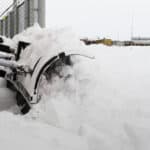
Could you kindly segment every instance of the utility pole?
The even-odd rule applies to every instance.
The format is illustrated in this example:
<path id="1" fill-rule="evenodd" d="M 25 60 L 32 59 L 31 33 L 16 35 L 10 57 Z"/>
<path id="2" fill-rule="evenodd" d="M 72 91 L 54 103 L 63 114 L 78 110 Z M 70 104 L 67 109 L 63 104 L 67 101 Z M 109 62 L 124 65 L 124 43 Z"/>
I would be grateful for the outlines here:
<path id="1" fill-rule="evenodd" d="M 131 20 L 132 18 L 131 23 L 131 40 L 134 36 L 134 12 L 132 12 L 132 16 Z"/>

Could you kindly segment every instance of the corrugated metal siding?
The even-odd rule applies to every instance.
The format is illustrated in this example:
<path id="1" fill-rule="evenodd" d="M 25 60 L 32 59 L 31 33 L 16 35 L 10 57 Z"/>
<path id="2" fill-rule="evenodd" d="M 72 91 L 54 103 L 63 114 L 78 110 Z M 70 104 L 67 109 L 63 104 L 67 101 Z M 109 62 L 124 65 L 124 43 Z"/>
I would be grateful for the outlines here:
<path id="1" fill-rule="evenodd" d="M 23 2 L 19 7 L 18 5 L 18 30 L 19 34 L 21 32 L 25 29 L 25 6 Z"/>
<path id="2" fill-rule="evenodd" d="M 0 24 L 0 35 L 4 35 L 8 37 L 12 37 L 16 34 L 20 33 L 21 32 L 28 27 L 33 26 L 35 22 L 39 23 L 42 27 L 43 26 L 46 24 L 40 22 L 44 22 L 45 14 L 43 13 L 45 8 L 45 0 L 22 0 L 20 1 L 15 1 L 18 3 L 15 3 L 9 12 L 9 14 L 7 11 L 7 15 L 2 18 L 1 17 Z M 42 14 L 39 14 L 40 13 Z"/>

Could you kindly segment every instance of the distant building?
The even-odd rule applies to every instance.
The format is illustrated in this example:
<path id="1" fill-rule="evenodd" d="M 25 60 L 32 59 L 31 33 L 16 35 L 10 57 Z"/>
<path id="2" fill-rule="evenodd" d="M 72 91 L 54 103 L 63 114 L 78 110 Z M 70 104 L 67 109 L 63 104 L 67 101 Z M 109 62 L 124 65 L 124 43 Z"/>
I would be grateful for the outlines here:
<path id="1" fill-rule="evenodd" d="M 139 43 L 141 44 L 148 45 L 150 44 L 150 37 L 132 37 L 131 40 L 132 42 L 140 44 Z"/>
<path id="2" fill-rule="evenodd" d="M 133 37 L 132 36 L 131 41 L 150 41 L 150 37 Z"/>

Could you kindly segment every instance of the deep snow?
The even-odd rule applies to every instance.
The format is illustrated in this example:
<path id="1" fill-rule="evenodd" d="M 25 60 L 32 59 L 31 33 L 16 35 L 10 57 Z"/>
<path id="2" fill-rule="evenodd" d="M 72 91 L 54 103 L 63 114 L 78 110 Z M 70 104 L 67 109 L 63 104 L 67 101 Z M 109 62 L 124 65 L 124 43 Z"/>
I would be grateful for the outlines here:
<path id="1" fill-rule="evenodd" d="M 149 47 L 108 47 L 97 45 L 99 46 L 84 46 L 84 44 L 80 42 L 79 37 L 66 29 L 55 30 L 41 29 L 38 27 L 34 27 L 29 29 L 20 35 L 14 37 L 13 41 L 16 42 L 20 39 L 28 41 L 32 41 L 33 45 L 27 49 L 33 51 L 31 56 L 29 51 L 23 54 L 21 63 L 31 64 L 35 57 L 39 55 L 44 55 L 45 51 L 49 53 L 51 49 L 59 52 L 65 50 L 77 50 L 78 53 L 83 53 L 91 56 L 95 56 L 94 60 L 82 57 L 75 58 L 75 64 L 73 68 L 69 68 L 73 76 L 66 81 L 59 79 L 54 79 L 53 84 L 47 85 L 43 84 L 43 90 L 44 96 L 42 101 L 34 107 L 32 111 L 25 116 L 17 115 L 17 108 L 15 104 L 15 96 L 12 92 L 5 89 L 5 82 L 1 80 L 0 112 L 0 147 L 7 150 L 10 149 L 28 149 L 77 150 L 113 150 L 111 149 L 120 150 L 143 150 L 150 149 L 149 139 L 150 137 L 150 113 L 149 109 L 150 103 L 150 96 L 149 92 L 150 86 L 150 70 Z M 6 40 L 13 48 L 16 45 L 10 42 L 10 41 Z M 31 60 L 27 58 L 32 58 L 32 62 Z"/>

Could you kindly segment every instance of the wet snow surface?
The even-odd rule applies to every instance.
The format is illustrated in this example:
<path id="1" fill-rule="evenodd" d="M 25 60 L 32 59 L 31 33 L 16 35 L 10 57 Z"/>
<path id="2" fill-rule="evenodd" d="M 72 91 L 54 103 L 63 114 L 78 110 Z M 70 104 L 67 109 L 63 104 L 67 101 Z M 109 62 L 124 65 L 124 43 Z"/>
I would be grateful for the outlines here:
<path id="1" fill-rule="evenodd" d="M 47 150 L 103 150 L 150 150 L 150 109 L 150 90 L 150 51 L 148 47 L 136 47 L 126 48 L 116 47 L 94 46 L 85 47 L 79 40 L 79 38 L 70 31 L 64 29 L 53 31 L 44 29 L 44 31 L 36 27 L 12 39 L 16 41 L 19 39 L 27 39 L 33 42 L 32 48 L 38 49 L 38 52 L 32 52 L 32 61 L 26 58 L 30 55 L 25 53 L 22 57 L 28 64 L 32 64 L 33 59 L 38 55 L 43 55 L 43 49 L 61 51 L 67 49 L 71 50 L 75 49 L 78 53 L 83 52 L 88 55 L 95 56 L 94 60 L 82 57 L 78 58 L 74 58 L 75 65 L 71 68 L 64 68 L 70 71 L 71 77 L 64 81 L 63 79 L 54 78 L 51 84 L 45 84 L 43 80 L 41 90 L 44 94 L 40 103 L 34 106 L 33 110 L 25 116 L 17 114 L 18 109 L 15 103 L 15 94 L 5 88 L 5 81 L 1 79 L 0 84 L 0 147 L 4 150 L 28 150 L 33 149 L 40 150 L 42 149 Z M 16 45 L 11 44 L 12 47 Z"/>

